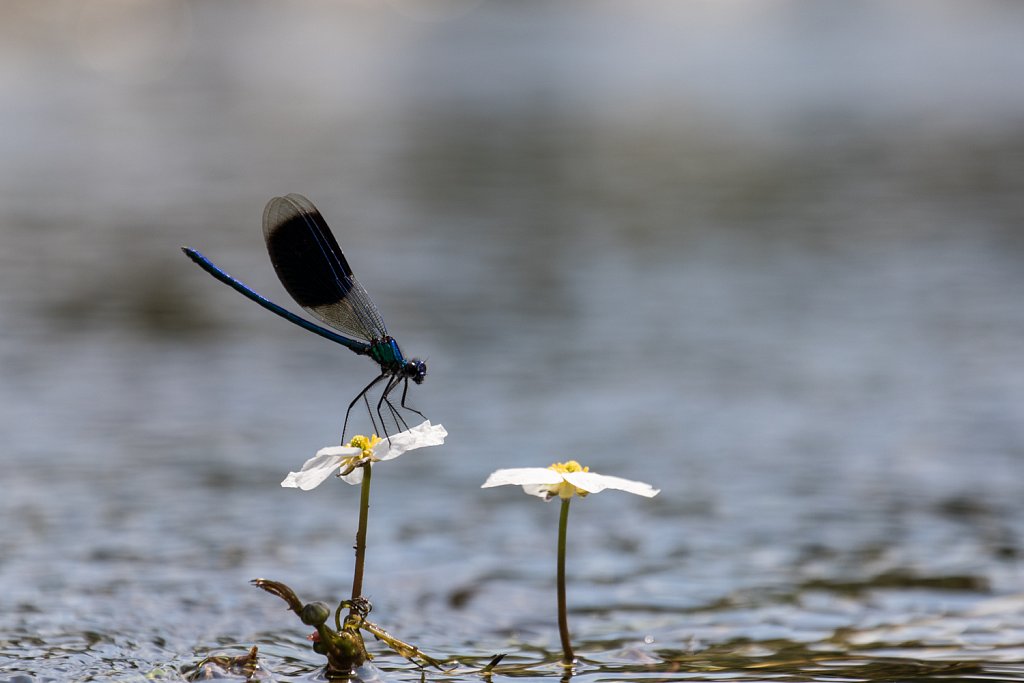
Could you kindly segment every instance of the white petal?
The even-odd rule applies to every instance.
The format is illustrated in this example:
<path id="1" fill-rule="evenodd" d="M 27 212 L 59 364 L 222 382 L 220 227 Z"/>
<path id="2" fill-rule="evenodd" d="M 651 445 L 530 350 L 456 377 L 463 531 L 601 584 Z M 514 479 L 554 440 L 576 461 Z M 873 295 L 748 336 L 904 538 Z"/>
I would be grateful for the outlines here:
<path id="1" fill-rule="evenodd" d="M 374 448 L 374 457 L 380 461 L 384 461 L 396 458 L 406 452 L 420 448 L 439 445 L 443 444 L 448 431 L 441 425 L 432 425 L 428 420 L 410 429 L 381 440 Z"/>
<path id="2" fill-rule="evenodd" d="M 281 483 L 281 487 L 299 488 L 303 490 L 310 490 L 316 487 L 337 471 L 343 459 L 359 453 L 359 449 L 341 446 L 334 446 L 320 449 L 315 456 L 305 462 L 299 472 L 290 472 L 286 478 Z"/>
<path id="3" fill-rule="evenodd" d="M 562 475 L 548 468 L 531 467 L 533 468 L 519 468 L 501 469 L 491 473 L 481 488 L 494 487 L 504 485 L 520 485 L 525 487 L 532 485 L 557 485 L 563 481 Z M 532 495 L 538 494 L 526 491 Z"/>
<path id="4" fill-rule="evenodd" d="M 362 482 L 364 475 L 363 466 L 358 466 L 352 470 L 349 474 L 338 477 L 350 485 L 356 485 Z"/>
<path id="5" fill-rule="evenodd" d="M 547 501 L 558 495 L 557 493 L 557 489 L 552 490 L 552 485 L 544 484 L 530 484 L 522 486 L 523 490 L 526 494 L 542 498 Z"/>
<path id="6" fill-rule="evenodd" d="M 645 483 L 612 476 L 603 475 L 591 472 L 572 472 L 564 474 L 565 479 L 578 488 L 591 493 L 596 493 L 608 489 L 620 490 L 647 497 L 653 497 L 661 491 Z"/>

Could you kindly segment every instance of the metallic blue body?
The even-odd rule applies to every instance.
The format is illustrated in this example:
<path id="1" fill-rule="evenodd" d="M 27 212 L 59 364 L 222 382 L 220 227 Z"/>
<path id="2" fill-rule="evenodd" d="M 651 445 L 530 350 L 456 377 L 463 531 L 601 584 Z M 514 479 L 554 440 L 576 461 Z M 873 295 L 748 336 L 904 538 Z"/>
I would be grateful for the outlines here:
<path id="1" fill-rule="evenodd" d="M 381 346 L 380 342 L 373 345 L 341 335 L 309 321 L 274 303 L 219 268 L 197 250 L 189 247 L 182 247 L 183 252 L 204 270 L 217 279 L 266 309 L 295 324 L 306 330 L 342 345 L 360 355 L 368 355 L 381 364 L 374 352 L 375 348 Z M 390 340 L 390 344 L 394 351 L 394 357 L 403 358 L 394 340 Z M 377 354 L 383 353 L 378 350 Z"/>

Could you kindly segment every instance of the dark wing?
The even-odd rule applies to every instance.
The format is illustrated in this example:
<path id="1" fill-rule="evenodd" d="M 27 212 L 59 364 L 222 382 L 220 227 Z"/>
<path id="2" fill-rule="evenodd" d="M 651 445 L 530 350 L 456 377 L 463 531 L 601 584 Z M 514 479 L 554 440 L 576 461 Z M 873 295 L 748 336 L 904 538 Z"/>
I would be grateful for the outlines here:
<path id="1" fill-rule="evenodd" d="M 358 281 L 325 221 L 312 202 L 297 193 L 271 199 L 264 210 L 263 223 L 264 235 L 271 261 L 282 284 L 297 303 L 326 324 L 349 335 L 368 341 L 387 337 L 387 332 L 383 320 L 366 291 Z"/>

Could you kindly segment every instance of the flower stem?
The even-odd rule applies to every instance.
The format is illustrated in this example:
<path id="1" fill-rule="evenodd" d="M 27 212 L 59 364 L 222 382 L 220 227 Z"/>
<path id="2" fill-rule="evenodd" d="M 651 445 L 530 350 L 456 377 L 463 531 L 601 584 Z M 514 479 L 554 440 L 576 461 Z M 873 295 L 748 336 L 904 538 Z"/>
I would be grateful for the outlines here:
<path id="1" fill-rule="evenodd" d="M 557 572 L 557 587 L 559 626 L 560 635 L 563 652 L 562 664 L 570 666 L 576 661 L 571 645 L 567 617 L 565 578 L 566 541 L 569 506 L 571 498 L 562 499 L 559 524 Z"/>
<path id="2" fill-rule="evenodd" d="M 367 529 L 369 506 L 369 497 L 372 471 L 370 461 L 362 465 L 363 471 L 363 477 L 361 485 L 361 492 L 359 517 L 355 548 L 355 565 L 353 579 L 351 600 L 356 601 L 362 594 L 362 583 L 365 558 Z"/>

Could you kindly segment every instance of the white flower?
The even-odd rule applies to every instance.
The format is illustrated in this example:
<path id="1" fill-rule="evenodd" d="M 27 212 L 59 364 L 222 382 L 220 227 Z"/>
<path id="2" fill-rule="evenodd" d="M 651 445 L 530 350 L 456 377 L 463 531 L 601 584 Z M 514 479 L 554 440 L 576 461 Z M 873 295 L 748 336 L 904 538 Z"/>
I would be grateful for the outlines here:
<path id="1" fill-rule="evenodd" d="M 494 471 L 480 488 L 485 488 L 506 485 L 521 485 L 525 493 L 549 500 L 556 495 L 563 499 L 568 499 L 575 495 L 583 496 L 609 489 L 620 490 L 651 498 L 661 492 L 648 484 L 617 477 L 594 473 L 574 460 L 563 463 L 556 463 L 546 468 L 537 467 L 504 469 Z"/>
<path id="2" fill-rule="evenodd" d="M 363 477 L 362 465 L 366 462 L 378 462 L 394 459 L 406 452 L 424 447 L 443 444 L 448 433 L 442 425 L 432 425 L 429 420 L 417 426 L 385 439 L 377 437 L 356 436 L 345 446 L 333 446 L 320 449 L 314 457 L 305 462 L 299 472 L 291 472 L 281 483 L 282 487 L 299 488 L 303 490 L 312 490 L 333 474 L 337 475 L 349 484 L 359 484 Z"/>

